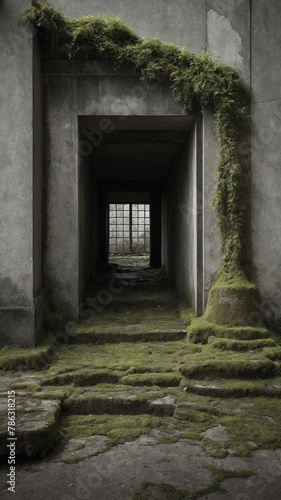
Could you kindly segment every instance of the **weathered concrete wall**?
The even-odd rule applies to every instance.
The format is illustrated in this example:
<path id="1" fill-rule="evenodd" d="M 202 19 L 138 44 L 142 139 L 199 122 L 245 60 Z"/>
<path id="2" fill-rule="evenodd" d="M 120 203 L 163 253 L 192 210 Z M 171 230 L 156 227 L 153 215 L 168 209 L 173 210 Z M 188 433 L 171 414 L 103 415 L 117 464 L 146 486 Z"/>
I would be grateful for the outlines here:
<path id="1" fill-rule="evenodd" d="M 215 130 L 214 117 L 213 113 L 209 108 L 205 108 L 203 113 L 202 134 L 203 163 L 202 182 L 203 197 L 202 202 L 203 235 L 203 310 L 207 304 L 208 294 L 211 286 L 217 274 L 221 261 L 221 253 L 219 235 L 215 213 L 211 208 L 211 202 L 214 196 L 215 182 L 215 168 L 217 157 L 217 150 L 218 144 L 215 135 Z"/>
<path id="2" fill-rule="evenodd" d="M 202 217 L 198 190 L 201 191 L 198 181 L 198 168 L 201 169 L 199 154 L 200 140 L 198 126 L 194 124 L 188 142 L 182 146 L 181 152 L 171 168 L 164 189 L 162 203 L 162 261 L 166 268 L 169 277 L 176 286 L 177 293 L 191 305 L 197 314 L 201 314 L 201 303 L 202 285 L 200 278 L 202 264 L 200 260 L 202 256 L 198 248 L 198 239 L 201 229 L 198 217 Z"/>
<path id="3" fill-rule="evenodd" d="M 34 51 L 32 33 L 17 27 L 19 11 L 31 3 L 23 0 L 15 0 L 11 2 L 0 2 L 0 44 L 1 48 L 0 61 L 1 86 L 0 107 L 0 133 L 1 191 L 0 208 L 1 218 L 0 241 L 0 343 L 17 343 L 25 345 L 35 345 L 36 311 L 34 297 L 40 294 L 39 260 L 40 234 L 39 223 L 33 221 L 34 208 L 40 206 L 40 191 L 39 187 L 41 166 L 40 157 L 33 144 L 33 90 L 40 87 L 40 75 L 38 58 Z M 40 102 L 34 102 L 38 112 L 37 130 L 40 131 Z M 33 186 L 39 201 L 33 208 Z M 33 179 L 33 163 L 36 157 L 36 173 Z M 40 143 L 39 133 L 34 139 Z M 33 245 L 33 231 L 37 234 Z M 40 298 L 35 302 L 39 306 Z M 39 256 L 34 259 L 34 252 Z M 37 57 L 37 65 L 33 62 Z M 33 75 L 33 64 L 35 69 Z"/>
<path id="4" fill-rule="evenodd" d="M 280 246 L 280 171 L 279 136 L 281 109 L 280 64 L 279 56 L 281 39 L 280 31 L 281 7 L 278 0 L 176 0 L 137 0 L 105 0 L 101 2 L 94 0 L 58 0 L 57 4 L 70 16 L 117 14 L 132 26 L 139 35 L 159 38 L 168 42 L 174 41 L 196 53 L 206 48 L 210 50 L 224 62 L 237 66 L 253 89 L 252 112 L 253 120 L 252 153 L 252 232 L 253 278 L 260 287 L 262 298 L 262 312 L 271 323 L 281 327 Z M 30 346 L 34 343 L 37 320 L 40 316 L 41 272 L 41 140 L 40 64 L 38 48 L 32 37 L 15 26 L 20 10 L 32 2 L 25 0 L 2 1 L 0 5 L 1 78 L 0 117 L 1 198 L 0 265 L 0 342 L 19 342 Z M 79 254 L 88 255 L 91 242 L 79 244 L 79 222 L 78 115 L 180 114 L 181 110 L 175 103 L 169 90 L 164 84 L 148 91 L 132 74 L 116 75 L 110 65 L 103 65 L 98 61 L 54 61 L 45 63 L 45 170 L 49 173 L 44 179 L 45 190 L 44 211 L 44 281 L 52 295 L 54 306 L 75 317 L 83 286 L 79 282 Z M 218 239 L 213 213 L 208 209 L 214 183 L 215 145 L 211 113 L 206 109 L 203 118 L 203 194 L 202 207 L 204 260 L 203 265 L 204 301 L 218 268 L 220 256 Z M 182 281 L 179 287 L 189 293 Z M 190 284 L 194 277 L 190 276 L 186 278 Z M 97 248 L 92 248 L 93 252 L 98 255 Z"/>
<path id="5" fill-rule="evenodd" d="M 220 57 L 221 62 L 235 66 L 239 69 L 247 81 L 250 82 L 250 0 L 206 0 L 207 14 L 207 50 L 211 51 L 216 56 Z"/>
<path id="6" fill-rule="evenodd" d="M 178 115 L 182 113 L 180 106 L 175 102 L 168 84 L 164 82 L 151 88 L 139 80 L 128 67 L 123 74 L 116 74 L 112 64 L 95 61 L 76 61 L 47 61 L 44 66 L 45 132 L 45 169 L 47 173 L 46 186 L 46 217 L 44 223 L 46 229 L 44 257 L 44 281 L 55 308 L 70 316 L 76 317 L 80 300 L 79 291 L 79 194 L 78 185 L 79 175 L 78 162 L 79 158 L 78 123 L 78 116 L 117 116 L 138 115 Z M 90 142 L 89 154 L 93 149 L 95 144 Z"/>
<path id="7" fill-rule="evenodd" d="M 94 17 L 108 14 L 121 17 L 126 22 L 141 36 L 146 36 L 154 38 L 158 38 L 166 42 L 175 42 L 180 46 L 186 46 L 188 49 L 197 54 L 204 50 L 206 43 L 206 11 L 205 0 L 136 0 L 102 0 L 104 1 L 94 0 L 58 0 L 56 3 L 62 8 L 66 15 L 73 17 L 81 17 L 85 15 L 93 15 Z"/>
<path id="8" fill-rule="evenodd" d="M 252 40 L 251 66 L 252 82 L 252 226 L 253 277 L 260 287 L 262 302 L 261 312 L 270 324 L 281 332 L 281 233 L 280 227 L 281 215 L 281 174 L 280 165 L 281 161 L 280 140 L 281 118 L 281 69 L 280 58 L 281 36 L 280 24 L 281 20 L 281 3 L 277 0 L 256 0 L 252 5 L 252 28 L 251 32 Z"/>

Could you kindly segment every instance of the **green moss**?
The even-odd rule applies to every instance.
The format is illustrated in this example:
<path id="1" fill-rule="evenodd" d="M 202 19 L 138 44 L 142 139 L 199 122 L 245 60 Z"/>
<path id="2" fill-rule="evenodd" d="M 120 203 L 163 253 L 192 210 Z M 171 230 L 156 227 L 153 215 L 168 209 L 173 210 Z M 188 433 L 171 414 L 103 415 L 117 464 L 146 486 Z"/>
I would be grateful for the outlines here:
<path id="1" fill-rule="evenodd" d="M 172 485 L 163 483 L 164 484 L 158 484 L 148 482 L 141 485 L 140 491 L 136 492 L 132 498 L 132 500 L 152 500 L 156 498 L 160 498 L 163 500 L 186 500 L 191 498 L 189 490 L 181 490 L 176 488 Z"/>
<path id="2" fill-rule="evenodd" d="M 171 373 L 144 373 L 142 374 L 132 374 L 122 377 L 120 381 L 125 384 L 135 386 L 139 385 L 154 386 L 166 387 L 179 386 L 182 377 L 179 375 Z"/>
<path id="3" fill-rule="evenodd" d="M 90 345 L 69 345 L 60 350 L 57 357 L 53 362 L 51 367 L 46 372 L 46 378 L 53 378 L 59 374 L 68 373 L 70 366 L 73 370 L 96 369 L 103 369 L 111 371 L 124 372 L 124 376 L 130 373 L 159 372 L 173 372 L 178 374 L 179 367 L 185 362 L 187 362 L 191 353 L 198 351 L 198 347 L 183 341 L 172 342 L 134 343 Z"/>
<path id="4" fill-rule="evenodd" d="M 174 417 L 180 420 L 188 422 L 188 421 L 196 423 L 210 422 L 212 420 L 210 416 L 203 412 L 198 411 L 189 408 L 187 411 L 186 407 L 178 405 L 176 409 L 174 415 Z"/>
<path id="5" fill-rule="evenodd" d="M 208 361 L 196 364 L 195 363 L 191 366 L 186 366 L 181 368 L 181 372 L 188 378 L 198 378 L 196 379 L 211 377 L 220 378 L 218 377 L 229 378 L 265 378 L 274 376 L 275 372 L 275 366 L 272 362 L 264 360 L 230 360 L 228 361 L 216 360 L 208 362 Z"/>
<path id="6" fill-rule="evenodd" d="M 182 321 L 185 325 L 190 325 L 190 324 L 196 317 L 193 310 L 185 304 L 181 303 L 179 306 L 179 314 Z"/>
<path id="7" fill-rule="evenodd" d="M 231 327 L 240 327 L 246 326 L 259 327 L 263 327 L 263 321 L 259 309 L 260 298 L 258 289 L 255 285 L 249 282 L 238 286 L 238 282 L 234 280 L 232 283 L 226 282 L 221 285 L 220 281 L 216 281 L 209 292 L 207 306 L 203 317 L 208 321 L 219 325 L 223 325 Z"/>
<path id="8" fill-rule="evenodd" d="M 272 360 L 273 361 L 280 361 L 281 359 L 281 348 L 279 347 L 280 348 L 270 349 L 265 349 L 264 351 L 268 359 Z"/>
<path id="9" fill-rule="evenodd" d="M 216 458 L 221 459 L 226 458 L 228 455 L 228 451 L 226 449 L 223 448 L 219 449 L 213 450 L 209 452 L 209 456 L 213 457 L 211 458 Z"/>
<path id="10" fill-rule="evenodd" d="M 140 491 L 136 492 L 133 497 L 133 500 L 152 500 L 156 498 L 163 500 L 196 500 L 207 495 L 218 492 L 223 493 L 227 491 L 220 484 L 225 480 L 235 478 L 247 478 L 256 474 L 254 471 L 248 470 L 236 470 L 236 471 L 224 469 L 213 466 L 206 466 L 212 472 L 212 478 L 208 486 L 195 491 L 179 489 L 169 484 L 159 484 L 147 482 L 142 484 Z"/>
<path id="11" fill-rule="evenodd" d="M 39 394 L 34 393 L 34 397 L 37 397 L 41 399 L 45 399 L 58 400 L 62 401 L 69 397 L 73 392 L 75 386 L 71 385 L 64 385 L 64 386 L 57 389 L 44 389 L 44 391 L 39 393 Z"/>
<path id="12" fill-rule="evenodd" d="M 73 324 L 71 331 L 71 337 L 75 334 L 80 338 L 79 334 L 101 333 L 110 335 L 113 342 L 116 334 L 132 335 L 136 333 L 155 332 L 163 330 L 169 333 L 169 329 L 173 330 L 177 329 L 184 329 L 180 320 L 178 312 L 178 305 L 176 300 L 166 299 L 163 304 L 159 304 L 157 300 L 152 297 L 150 301 L 144 300 L 128 301 L 123 304 L 117 304 L 113 303 L 105 308 L 101 313 L 84 321 L 79 324 Z"/>
<path id="13" fill-rule="evenodd" d="M 265 328 L 249 326 L 231 327 L 220 325 L 207 321 L 204 316 L 192 320 L 190 324 L 187 328 L 188 340 L 193 343 L 205 344 L 211 336 L 220 338 L 238 340 L 238 341 L 262 339 L 267 339 L 270 335 L 269 331 Z"/>
<path id="14" fill-rule="evenodd" d="M 11 370 L 21 371 L 28 370 L 39 370 L 50 363 L 57 354 L 57 349 L 50 344 L 46 344 L 35 348 L 26 348 L 18 346 L 6 346 L 0 349 L 0 370 L 6 371 Z"/>
<path id="15" fill-rule="evenodd" d="M 79 19 L 71 19 L 63 15 L 61 11 L 44 2 L 35 1 L 33 5 L 22 12 L 20 24 L 33 23 L 38 30 L 42 44 L 49 53 L 72 57 L 79 54 L 85 57 L 95 57 L 110 58 L 118 64 L 128 63 L 134 66 L 142 78 L 154 79 L 160 74 L 168 79 L 176 99 L 181 102 L 186 111 L 196 104 L 202 106 L 211 105 L 215 111 L 217 133 L 220 141 L 219 156 L 216 169 L 217 183 L 214 204 L 217 214 L 222 243 L 223 257 L 223 269 L 233 274 L 247 266 L 248 260 L 247 255 L 248 246 L 245 240 L 245 230 L 247 207 L 248 166 L 239 152 L 239 143 L 247 137 L 249 117 L 249 91 L 237 70 L 226 65 L 215 62 L 208 53 L 195 55 L 184 48 L 180 49 L 174 44 L 163 43 L 156 39 L 140 38 L 123 22 L 118 18 L 105 17 L 93 18 L 89 16 Z"/>
<path id="16" fill-rule="evenodd" d="M 272 338 L 266 339 L 245 340 L 243 341 L 238 340 L 212 337 L 208 337 L 208 343 L 214 348 L 223 350 L 238 351 L 244 351 L 260 349 L 267 347 L 276 347 L 276 343 Z M 279 351 L 271 350 L 273 351 L 267 351 L 267 357 L 272 360 L 272 358 L 277 359 L 281 359 L 281 350 Z"/>
<path id="17" fill-rule="evenodd" d="M 98 384 L 105 383 L 117 383 L 119 379 L 123 374 L 122 372 L 113 371 L 106 369 L 91 369 L 93 370 L 85 369 L 78 370 L 59 374 L 52 376 L 52 375 L 45 378 L 42 385 L 56 385 L 73 384 L 76 386 L 94 386 Z"/>
<path id="18" fill-rule="evenodd" d="M 248 278 L 244 272 L 240 270 L 234 273 L 228 273 L 222 268 L 218 274 L 216 279 L 212 287 L 214 289 L 218 288 L 219 289 L 223 288 L 239 290 L 240 288 L 247 290 L 256 290 L 256 286 L 254 283 L 250 282 Z"/>
<path id="19" fill-rule="evenodd" d="M 64 437 L 68 439 L 80 437 L 88 437 L 94 435 L 101 435 L 109 437 L 111 440 L 112 444 L 119 444 L 136 438 L 143 434 L 149 434 L 152 429 L 159 427 L 162 418 L 148 415 L 138 415 L 134 416 L 128 415 L 124 416 L 120 415 L 78 415 L 71 415 L 66 417 L 63 417 L 60 430 Z"/>

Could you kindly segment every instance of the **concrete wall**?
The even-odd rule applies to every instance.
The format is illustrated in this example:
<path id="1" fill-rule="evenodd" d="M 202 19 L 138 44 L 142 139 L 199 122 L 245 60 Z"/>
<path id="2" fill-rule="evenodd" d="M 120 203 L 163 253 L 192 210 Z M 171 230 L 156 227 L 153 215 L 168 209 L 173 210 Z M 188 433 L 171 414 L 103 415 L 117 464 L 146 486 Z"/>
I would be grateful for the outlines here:
<path id="1" fill-rule="evenodd" d="M 154 38 L 158 38 L 166 42 L 175 42 L 180 46 L 186 46 L 188 49 L 197 54 L 206 48 L 206 9 L 205 0 L 127 0 L 87 0 L 59 0 L 55 3 L 62 8 L 66 15 L 73 17 L 81 17 L 85 15 L 99 16 L 108 14 L 121 17 L 126 22 L 141 36 L 146 36 Z"/>
<path id="2" fill-rule="evenodd" d="M 164 188 L 162 200 L 162 261 L 166 268 L 169 277 L 175 285 L 178 295 L 190 304 L 198 315 L 202 313 L 202 255 L 201 248 L 202 244 L 201 233 L 202 229 L 201 190 L 200 184 L 202 167 L 201 162 L 202 156 L 200 136 L 201 132 L 200 118 L 192 129 L 188 142 L 182 146 L 181 152 L 171 168 Z"/>
<path id="3" fill-rule="evenodd" d="M 40 236 L 40 173 L 41 169 L 40 148 L 40 66 L 38 54 L 34 46 L 32 33 L 17 27 L 19 11 L 31 2 L 15 0 L 12 2 L 0 1 L 0 42 L 1 48 L 0 63 L 1 85 L 0 110 L 0 173 L 1 177 L 0 210 L 1 216 L 0 239 L 0 343 L 18 343 L 31 346 L 35 344 L 36 320 L 40 318 L 40 249 L 41 245 Z M 36 201 L 33 206 L 33 187 Z M 33 129 L 38 130 L 33 139 Z M 39 217 L 35 216 L 34 211 L 39 212 Z M 35 89 L 38 97 L 33 97 Z M 35 125 L 34 110 L 37 115 Z"/>
<path id="4" fill-rule="evenodd" d="M 79 257 L 81 253 L 78 236 L 79 232 L 79 166 L 78 116 L 112 116 L 133 115 L 178 115 L 183 112 L 174 99 L 167 83 L 148 88 L 128 67 L 123 74 L 116 74 L 111 63 L 92 61 L 45 61 L 43 69 L 44 77 L 44 121 L 45 140 L 44 149 L 46 180 L 45 204 L 44 273 L 44 283 L 51 298 L 52 306 L 70 316 L 76 317 L 81 296 L 81 286 L 79 289 Z M 89 147 L 89 155 L 95 146 Z"/>
<path id="5" fill-rule="evenodd" d="M 215 168 L 217 157 L 217 150 L 218 144 L 216 140 L 215 133 L 214 115 L 211 109 L 205 108 L 203 113 L 202 128 L 202 150 L 203 155 L 202 188 L 203 196 L 201 209 L 202 211 L 203 237 L 203 309 L 205 309 L 210 288 L 217 274 L 221 261 L 221 254 L 219 234 L 217 226 L 217 222 L 215 213 L 210 207 L 214 195 L 215 183 Z"/>
<path id="6" fill-rule="evenodd" d="M 176 0 L 137 0 L 105 0 L 101 2 L 94 0 L 58 0 L 57 4 L 70 16 L 117 14 L 130 24 L 139 35 L 159 38 L 168 42 L 174 41 L 196 53 L 204 49 L 210 50 L 224 62 L 237 66 L 253 88 L 252 111 L 253 122 L 251 155 L 252 159 L 252 232 L 253 278 L 260 287 L 262 298 L 262 312 L 271 324 L 281 329 L 280 244 L 280 167 L 279 138 L 281 109 L 280 64 L 280 28 L 281 8 L 279 0 Z M 1 193 L 0 206 L 1 220 L 0 243 L 0 343 L 18 342 L 28 345 L 34 345 L 36 327 L 40 317 L 41 273 L 41 139 L 40 56 L 36 42 L 31 35 L 15 26 L 20 10 L 32 2 L 25 0 L 0 0 L 0 36 L 1 48 L 0 61 L 1 83 L 0 111 Z M 146 91 L 132 74 L 116 75 L 111 66 L 92 61 L 46 61 L 44 68 L 45 77 L 44 118 L 45 145 L 44 154 L 44 204 L 43 208 L 44 246 L 44 282 L 51 294 L 55 306 L 71 315 L 76 315 L 79 301 L 79 254 L 87 253 L 88 243 L 79 239 L 79 192 L 78 143 L 78 115 L 176 114 L 181 112 L 167 87 L 163 86 Z M 204 301 L 218 268 L 220 255 L 214 216 L 208 209 L 214 183 L 215 143 L 211 113 L 206 109 L 203 118 L 203 191 L 202 208 L 204 258 L 203 263 Z M 178 193 L 178 198 L 187 201 L 191 194 Z M 178 286 L 186 294 L 190 293 L 185 286 L 183 282 Z M 184 258 L 184 252 L 178 249 L 178 256 Z M 195 278 L 188 276 L 189 284 Z M 168 262 L 166 248 L 164 258 Z"/>
<path id="7" fill-rule="evenodd" d="M 250 14 L 251 0 L 206 0 L 207 16 L 207 49 L 220 58 L 221 62 L 232 65 L 237 67 L 249 84 L 250 80 Z"/>
<path id="8" fill-rule="evenodd" d="M 281 36 L 280 24 L 281 18 L 281 3 L 277 0 L 256 0 L 252 2 L 251 57 L 252 97 L 252 239 L 253 269 L 253 278 L 258 284 L 261 292 L 262 300 L 261 312 L 266 318 L 269 324 L 281 333 L 281 232 L 280 228 L 281 214 L 281 174 L 280 165 L 281 161 L 280 140 L 281 118 L 281 69 L 280 58 Z"/>

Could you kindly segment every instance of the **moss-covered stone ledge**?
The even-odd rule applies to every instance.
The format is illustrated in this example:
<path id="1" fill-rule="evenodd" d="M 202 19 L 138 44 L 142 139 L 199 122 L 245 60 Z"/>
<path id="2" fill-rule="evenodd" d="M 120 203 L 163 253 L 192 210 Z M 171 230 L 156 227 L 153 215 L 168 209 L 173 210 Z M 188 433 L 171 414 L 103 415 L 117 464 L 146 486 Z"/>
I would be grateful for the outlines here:
<path id="1" fill-rule="evenodd" d="M 16 416 L 15 437 L 17 438 L 15 442 L 15 453 L 18 455 L 24 455 L 28 457 L 33 457 L 37 455 L 44 455 L 56 445 L 58 438 L 59 421 L 61 410 L 61 403 L 57 400 L 41 399 L 35 399 L 33 393 L 23 393 L 16 396 Z M 5 395 L 0 397 L 0 457 L 9 454 L 9 448 L 7 448 L 8 441 L 7 440 L 8 434 L 7 423 L 7 396 Z"/>

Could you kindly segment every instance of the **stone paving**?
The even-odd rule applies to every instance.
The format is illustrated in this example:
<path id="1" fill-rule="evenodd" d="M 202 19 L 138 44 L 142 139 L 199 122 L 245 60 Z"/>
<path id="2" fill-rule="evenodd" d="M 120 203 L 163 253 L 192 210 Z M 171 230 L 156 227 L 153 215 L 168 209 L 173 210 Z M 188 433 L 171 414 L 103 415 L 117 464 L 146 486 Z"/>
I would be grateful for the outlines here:
<path id="1" fill-rule="evenodd" d="M 41 460 L 17 464 L 16 483 L 16 492 L 13 497 L 19 500 L 29 499 L 34 500 L 82 500 L 86 499 L 97 500 L 131 500 L 135 498 L 168 500 L 199 498 L 203 500 L 218 500 L 222 499 L 241 500 L 253 500 L 257 498 L 271 500 L 279 500 L 281 487 L 281 450 L 272 451 L 258 450 L 253 452 L 251 457 L 243 458 L 229 456 L 224 459 L 215 459 L 207 456 L 201 442 L 192 442 L 184 440 L 169 444 L 160 444 L 151 436 L 143 436 L 132 442 L 125 443 L 104 452 L 107 440 L 102 436 L 94 436 L 84 439 L 75 439 L 70 441 L 65 449 L 49 458 Z M 218 491 L 197 496 L 191 496 L 196 492 L 210 487 L 214 474 L 209 467 L 235 472 L 248 471 L 254 474 L 244 478 L 237 478 L 222 480 L 221 485 L 225 490 L 224 494 Z M 8 469 L 4 466 L 1 470 L 0 489 L 2 499 L 11 498 L 11 493 L 7 491 L 6 474 Z M 76 459 L 77 463 L 64 463 L 70 459 Z M 185 496 L 177 496 L 180 489 Z M 163 485 L 169 485 L 168 494 Z M 94 452 L 100 454 L 91 457 Z M 136 496 L 140 492 L 144 496 Z"/>

